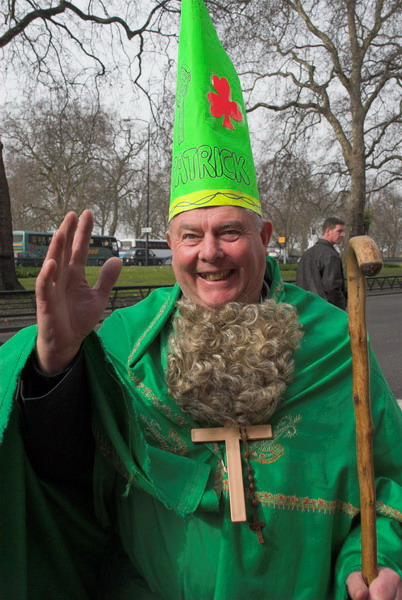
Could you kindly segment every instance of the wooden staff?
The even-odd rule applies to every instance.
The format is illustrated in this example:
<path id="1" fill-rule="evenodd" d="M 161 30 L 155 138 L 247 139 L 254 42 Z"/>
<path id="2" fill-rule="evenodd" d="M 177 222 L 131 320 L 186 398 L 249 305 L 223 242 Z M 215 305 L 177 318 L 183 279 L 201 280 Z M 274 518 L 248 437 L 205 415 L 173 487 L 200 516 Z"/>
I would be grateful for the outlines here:
<path id="1" fill-rule="evenodd" d="M 353 395 L 356 425 L 357 461 L 360 491 L 361 517 L 362 575 L 368 586 L 378 574 L 377 559 L 375 493 L 373 457 L 372 447 L 373 429 L 371 417 L 369 389 L 369 376 L 367 338 L 365 311 L 366 294 L 365 285 L 365 276 L 378 274 L 382 267 L 381 256 L 377 246 L 373 239 L 368 236 L 357 236 L 350 239 L 348 248 L 347 261 L 349 330 L 351 345 L 353 377 Z"/>

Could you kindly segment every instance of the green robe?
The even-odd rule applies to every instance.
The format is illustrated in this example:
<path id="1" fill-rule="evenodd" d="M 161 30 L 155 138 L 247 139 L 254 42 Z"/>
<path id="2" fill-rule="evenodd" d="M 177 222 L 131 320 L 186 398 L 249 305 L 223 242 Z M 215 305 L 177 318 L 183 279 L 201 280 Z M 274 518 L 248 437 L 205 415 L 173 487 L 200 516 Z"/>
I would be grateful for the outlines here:
<path id="1" fill-rule="evenodd" d="M 22 504 L 20 496 L 39 498 L 35 512 L 46 512 L 43 532 L 24 527 L 22 515 L 15 545 L 21 556 L 21 570 L 31 594 L 9 595 L 14 599 L 87 598 L 193 600 L 291 600 L 345 599 L 345 580 L 349 573 L 360 568 L 359 499 L 356 468 L 353 404 L 351 392 L 351 364 L 346 314 L 314 295 L 281 282 L 273 261 L 267 260 L 267 278 L 271 284 L 271 297 L 296 306 L 304 332 L 301 348 L 295 354 L 295 377 L 280 408 L 271 419 L 275 438 L 251 443 L 251 462 L 256 480 L 259 519 L 265 522 L 263 546 L 246 523 L 230 523 L 226 475 L 221 463 L 225 461 L 224 444 L 191 444 L 190 431 L 195 425 L 182 413 L 168 395 L 165 383 L 167 344 L 179 288 L 157 290 L 139 305 L 116 312 L 105 322 L 98 337 L 91 334 L 84 343 L 86 365 L 93 389 L 93 429 L 98 448 L 94 472 L 94 512 L 84 491 L 75 497 L 61 485 L 50 485 L 36 480 L 19 449 L 15 454 L 16 434 L 5 434 L 6 468 L 12 482 L 22 464 L 24 472 L 6 503 L 5 530 L 8 534 L 16 503 Z M 371 381 L 377 502 L 378 562 L 402 573 L 401 413 L 372 356 Z M 35 332 L 24 331 L 9 343 L 11 359 L 4 416 L 19 372 L 32 348 Z M 32 565 L 38 581 L 44 577 L 43 555 L 46 551 L 53 561 L 46 585 L 57 591 L 58 577 L 76 593 L 50 593 L 46 596 L 32 593 Z M 95 592 L 100 560 L 107 546 L 109 530 L 116 529 L 126 555 L 108 551 L 113 560 L 102 564 L 102 573 L 107 572 L 101 591 Z M 43 535 L 57 527 L 54 544 Z M 11 420 L 11 428 L 18 427 L 15 410 Z M 71 579 L 62 574 L 70 567 Z M 18 506 L 18 513 L 24 514 L 24 506 Z M 31 561 L 37 551 L 41 559 Z M 24 559 L 30 568 L 23 571 Z M 60 554 L 53 558 L 56 545 Z M 7 567 L 1 572 L 7 580 Z"/>

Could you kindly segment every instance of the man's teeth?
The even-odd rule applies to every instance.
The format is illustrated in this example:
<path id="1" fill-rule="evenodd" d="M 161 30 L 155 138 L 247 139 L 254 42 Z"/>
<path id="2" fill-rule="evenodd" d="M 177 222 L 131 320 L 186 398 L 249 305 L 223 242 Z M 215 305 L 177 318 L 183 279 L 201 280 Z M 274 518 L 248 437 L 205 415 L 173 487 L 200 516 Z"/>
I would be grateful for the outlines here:
<path id="1" fill-rule="evenodd" d="M 228 278 L 231 274 L 233 270 L 228 270 L 223 272 L 217 273 L 207 273 L 201 274 L 201 277 L 206 280 L 213 281 L 223 280 Z"/>

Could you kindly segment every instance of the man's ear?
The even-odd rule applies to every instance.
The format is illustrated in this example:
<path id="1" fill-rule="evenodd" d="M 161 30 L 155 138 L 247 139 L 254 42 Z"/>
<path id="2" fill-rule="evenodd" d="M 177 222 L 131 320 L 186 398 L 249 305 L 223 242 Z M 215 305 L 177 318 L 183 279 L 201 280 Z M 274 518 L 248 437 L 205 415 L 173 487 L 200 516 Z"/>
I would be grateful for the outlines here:
<path id="1" fill-rule="evenodd" d="M 264 220 L 263 223 L 260 234 L 264 248 L 267 248 L 269 242 L 271 238 L 273 228 L 272 223 L 272 222 L 268 220 Z"/>
<path id="2" fill-rule="evenodd" d="M 168 244 L 169 248 L 172 248 L 172 241 L 171 236 L 168 230 L 165 235 L 166 240 Z"/>

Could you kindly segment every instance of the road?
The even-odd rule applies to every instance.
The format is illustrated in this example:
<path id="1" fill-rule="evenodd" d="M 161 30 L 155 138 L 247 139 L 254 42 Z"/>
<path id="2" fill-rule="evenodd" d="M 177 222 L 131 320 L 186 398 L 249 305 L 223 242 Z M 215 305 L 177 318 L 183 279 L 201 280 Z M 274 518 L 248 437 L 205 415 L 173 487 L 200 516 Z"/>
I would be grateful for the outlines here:
<path id="1" fill-rule="evenodd" d="M 390 295 L 372 296 L 367 297 L 367 326 L 370 336 L 372 344 L 384 374 L 396 398 L 402 402 L 402 345 L 401 341 L 402 325 L 402 294 L 388 294 Z M 13 335 L 9 333 L 7 334 L 0 334 L 0 344 Z"/>
<path id="2" fill-rule="evenodd" d="M 402 305 L 402 294 L 391 294 L 393 295 L 371 296 L 367 298 L 367 312 L 366 314 L 367 326 L 373 348 L 376 354 L 384 375 L 397 399 L 402 400 Z"/>

